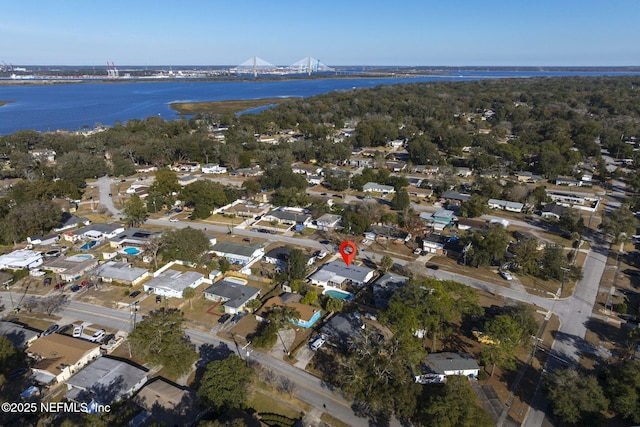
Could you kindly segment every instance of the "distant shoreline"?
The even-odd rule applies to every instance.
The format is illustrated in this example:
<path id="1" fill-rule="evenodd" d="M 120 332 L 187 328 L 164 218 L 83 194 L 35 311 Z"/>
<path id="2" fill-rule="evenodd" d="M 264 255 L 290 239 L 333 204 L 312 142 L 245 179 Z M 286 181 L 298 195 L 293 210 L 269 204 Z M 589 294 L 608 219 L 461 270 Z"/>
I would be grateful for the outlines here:
<path id="1" fill-rule="evenodd" d="M 211 114 L 213 115 L 231 113 L 232 114 L 252 109 L 285 102 L 294 98 L 289 97 L 285 98 L 269 98 L 250 100 L 235 100 L 213 101 L 189 102 L 174 102 L 169 105 L 172 109 L 183 115 L 193 115 L 198 113 Z"/>

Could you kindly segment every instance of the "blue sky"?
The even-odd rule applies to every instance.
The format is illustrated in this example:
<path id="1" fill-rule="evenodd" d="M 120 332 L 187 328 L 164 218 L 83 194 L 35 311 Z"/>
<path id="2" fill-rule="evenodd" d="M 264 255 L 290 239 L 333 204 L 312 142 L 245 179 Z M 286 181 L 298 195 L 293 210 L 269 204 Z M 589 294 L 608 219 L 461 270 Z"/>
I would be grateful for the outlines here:
<path id="1" fill-rule="evenodd" d="M 640 0 L 597 1 L 593 0 L 494 0 L 490 1 L 408 0 L 387 1 L 379 0 L 244 0 L 192 0 L 188 2 L 157 0 L 74 1 L 70 0 L 42 1 L 5 1 L 0 10 L 0 60 L 15 65 L 102 65 L 108 60 L 120 65 L 238 65 L 255 55 L 275 65 L 289 65 L 309 55 L 330 66 L 342 65 L 461 66 L 469 65 L 600 66 L 640 65 L 640 26 L 636 23 L 640 13 Z"/>

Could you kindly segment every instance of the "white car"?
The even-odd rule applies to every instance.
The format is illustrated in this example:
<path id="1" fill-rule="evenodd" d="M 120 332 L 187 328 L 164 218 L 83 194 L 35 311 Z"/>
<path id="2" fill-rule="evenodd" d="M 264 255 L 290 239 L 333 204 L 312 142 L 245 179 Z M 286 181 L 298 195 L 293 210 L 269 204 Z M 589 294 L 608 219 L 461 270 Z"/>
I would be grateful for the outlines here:
<path id="1" fill-rule="evenodd" d="M 106 333 L 107 332 L 103 329 L 99 329 L 101 330 L 96 331 L 91 338 L 92 341 L 97 341 L 103 337 Z"/>
<path id="2" fill-rule="evenodd" d="M 73 337 L 81 337 L 83 332 L 83 327 L 82 325 L 74 328 L 73 333 Z"/>
<path id="3" fill-rule="evenodd" d="M 503 270 L 499 271 L 499 275 L 506 280 L 508 280 L 508 281 L 513 279 L 512 275 L 509 272 L 505 271 L 501 271 Z"/>
<path id="4" fill-rule="evenodd" d="M 174 217 L 173 217 L 169 219 L 169 222 L 178 222 L 178 219 Z"/>

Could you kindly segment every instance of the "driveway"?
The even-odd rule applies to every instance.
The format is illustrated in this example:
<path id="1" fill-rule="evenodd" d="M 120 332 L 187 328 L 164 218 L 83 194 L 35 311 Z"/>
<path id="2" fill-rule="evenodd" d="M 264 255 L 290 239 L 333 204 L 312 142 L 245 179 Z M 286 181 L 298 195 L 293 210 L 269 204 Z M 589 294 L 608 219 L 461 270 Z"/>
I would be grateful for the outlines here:
<path id="1" fill-rule="evenodd" d="M 114 218 L 119 219 L 121 214 L 120 210 L 116 209 L 113 203 L 113 199 L 111 193 L 111 189 L 112 179 L 108 176 L 103 176 L 96 181 L 91 185 L 98 188 L 100 195 L 100 203 Z"/>

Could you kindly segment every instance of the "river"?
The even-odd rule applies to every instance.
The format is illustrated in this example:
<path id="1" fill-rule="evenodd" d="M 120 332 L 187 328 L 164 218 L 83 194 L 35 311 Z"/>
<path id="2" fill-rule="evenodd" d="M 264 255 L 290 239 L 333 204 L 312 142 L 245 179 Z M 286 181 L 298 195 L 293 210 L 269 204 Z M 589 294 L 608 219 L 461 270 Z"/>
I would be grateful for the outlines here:
<path id="1" fill-rule="evenodd" d="M 104 125 L 109 126 L 132 119 L 141 119 L 151 116 L 159 116 L 166 120 L 180 117 L 169 105 L 174 102 L 188 102 L 234 100 L 286 97 L 307 97 L 339 90 L 416 82 L 447 81 L 499 78 L 571 76 L 636 75 L 640 73 L 582 72 L 507 72 L 488 71 L 484 72 L 466 72 L 456 75 L 373 78 L 349 78 L 301 79 L 271 81 L 265 80 L 231 82 L 186 80 L 152 81 L 135 80 L 118 82 L 40 84 L 36 85 L 0 85 L 0 101 L 12 101 L 0 107 L 0 136 L 21 130 L 30 129 L 43 132 L 61 129 L 76 130 Z"/>

